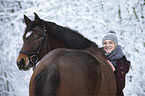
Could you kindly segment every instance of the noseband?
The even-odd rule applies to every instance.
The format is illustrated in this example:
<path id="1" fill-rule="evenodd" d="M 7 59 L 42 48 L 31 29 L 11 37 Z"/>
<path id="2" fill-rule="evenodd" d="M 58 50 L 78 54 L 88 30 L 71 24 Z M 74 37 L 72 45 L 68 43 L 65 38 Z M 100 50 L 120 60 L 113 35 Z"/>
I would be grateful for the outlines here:
<path id="1" fill-rule="evenodd" d="M 33 28 L 33 30 L 38 29 L 38 30 L 42 30 L 44 32 L 43 37 L 41 41 L 41 43 L 37 50 L 36 49 L 35 53 L 30 53 L 24 50 L 20 50 L 19 54 L 20 53 L 23 53 L 27 55 L 29 59 L 30 63 L 31 65 L 32 63 L 31 67 L 33 67 L 33 71 L 36 67 L 36 63 L 38 62 L 38 55 L 41 48 L 45 40 L 47 40 L 47 53 L 48 51 L 48 41 L 46 35 L 46 29 L 44 28 L 45 29 L 39 28 Z M 34 58 L 35 60 L 36 61 L 33 60 Z"/>

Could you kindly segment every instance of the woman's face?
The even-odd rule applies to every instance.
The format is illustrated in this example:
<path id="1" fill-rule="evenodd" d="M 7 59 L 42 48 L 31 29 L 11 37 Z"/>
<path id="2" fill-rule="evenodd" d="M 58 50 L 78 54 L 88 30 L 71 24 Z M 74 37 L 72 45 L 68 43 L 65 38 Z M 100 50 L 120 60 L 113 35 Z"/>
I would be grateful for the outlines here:
<path id="1" fill-rule="evenodd" d="M 105 40 L 103 43 L 104 51 L 105 49 L 106 53 L 109 53 L 113 51 L 116 47 L 115 43 L 111 40 Z"/>

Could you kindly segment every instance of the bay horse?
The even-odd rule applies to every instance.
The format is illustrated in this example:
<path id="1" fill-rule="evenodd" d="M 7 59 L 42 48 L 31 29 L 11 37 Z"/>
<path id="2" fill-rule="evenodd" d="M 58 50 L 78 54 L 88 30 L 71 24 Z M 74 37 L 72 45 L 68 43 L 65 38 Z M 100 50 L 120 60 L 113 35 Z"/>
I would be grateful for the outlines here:
<path id="1" fill-rule="evenodd" d="M 95 43 L 89 40 L 76 31 L 66 27 L 63 27 L 52 22 L 45 21 L 39 18 L 39 16 L 35 13 L 35 17 L 34 21 L 31 21 L 25 14 L 24 17 L 25 23 L 26 25 L 25 32 L 23 36 L 23 40 L 24 42 L 17 59 L 17 65 L 20 71 L 21 70 L 29 70 L 32 66 L 34 69 L 34 71 L 31 78 L 29 86 L 29 95 L 32 96 L 36 96 L 40 95 L 44 96 L 51 96 L 55 95 L 57 96 L 61 95 L 70 96 L 74 95 L 81 96 L 103 96 L 107 95 L 116 96 L 117 91 L 116 88 L 116 83 L 115 79 L 114 74 L 110 66 L 107 62 L 107 60 L 104 54 L 98 47 Z M 36 66 L 37 63 L 37 68 Z"/>

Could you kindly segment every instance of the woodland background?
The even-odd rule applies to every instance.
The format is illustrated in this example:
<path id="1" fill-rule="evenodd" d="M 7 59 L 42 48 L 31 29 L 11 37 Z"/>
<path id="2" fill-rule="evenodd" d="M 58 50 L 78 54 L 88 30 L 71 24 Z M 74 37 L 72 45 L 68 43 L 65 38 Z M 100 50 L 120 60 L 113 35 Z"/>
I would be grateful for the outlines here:
<path id="1" fill-rule="evenodd" d="M 102 39 L 105 34 L 110 30 L 114 30 L 118 37 L 119 41 L 119 45 L 121 45 L 125 54 L 127 57 L 127 59 L 131 61 L 131 68 L 129 72 L 126 76 L 126 85 L 124 90 L 125 96 L 145 96 L 145 63 L 144 65 L 145 59 L 145 0 L 0 0 L 0 96 L 29 96 L 29 81 L 33 70 L 27 71 L 19 71 L 16 64 L 16 60 L 23 43 L 22 38 L 24 32 L 25 26 L 23 18 L 24 14 L 33 20 L 34 15 L 33 13 L 35 12 L 43 19 L 47 21 L 51 21 L 62 26 L 65 26 L 79 31 L 82 35 L 91 40 L 95 42 L 102 48 Z"/>

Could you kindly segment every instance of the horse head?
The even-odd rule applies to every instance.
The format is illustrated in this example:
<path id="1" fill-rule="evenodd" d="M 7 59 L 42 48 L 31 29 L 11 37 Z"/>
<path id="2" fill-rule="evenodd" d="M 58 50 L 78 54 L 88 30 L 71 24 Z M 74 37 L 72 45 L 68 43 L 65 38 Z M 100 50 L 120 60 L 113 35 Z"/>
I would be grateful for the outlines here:
<path id="1" fill-rule="evenodd" d="M 44 23 L 43 20 L 40 19 L 36 13 L 34 13 L 35 15 L 35 19 L 36 20 L 32 21 L 25 15 L 24 16 L 24 20 L 26 25 L 25 32 L 23 36 L 23 45 L 19 53 L 19 55 L 17 59 L 17 65 L 20 70 L 28 70 L 32 67 L 36 65 L 36 64 L 48 51 L 48 46 L 47 39 L 46 28 Z"/>

